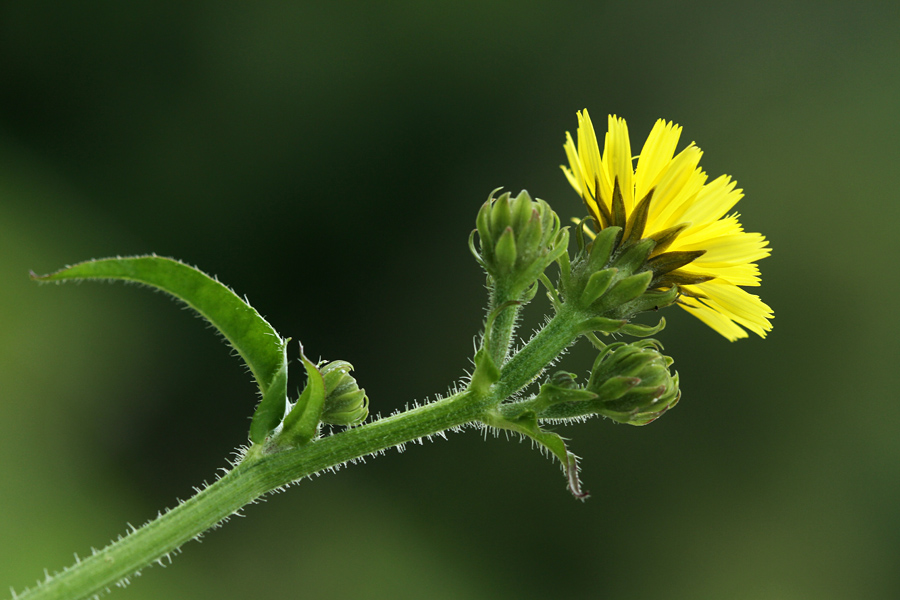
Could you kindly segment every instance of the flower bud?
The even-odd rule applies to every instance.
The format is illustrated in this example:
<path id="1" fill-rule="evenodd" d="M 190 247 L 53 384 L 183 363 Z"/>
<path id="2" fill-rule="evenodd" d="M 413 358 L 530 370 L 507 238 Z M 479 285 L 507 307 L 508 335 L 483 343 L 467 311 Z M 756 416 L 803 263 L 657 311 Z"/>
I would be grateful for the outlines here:
<path id="1" fill-rule="evenodd" d="M 577 384 L 575 374 L 561 370 L 553 373 L 549 379 L 549 383 L 561 389 L 565 389 L 570 390 L 579 388 Z"/>
<path id="2" fill-rule="evenodd" d="M 674 361 L 658 352 L 658 343 L 653 340 L 644 340 L 631 344 L 617 343 L 606 346 L 595 362 L 589 382 L 583 387 L 578 386 L 570 373 L 556 373 L 542 386 L 539 394 L 531 401 L 510 404 L 503 414 L 514 419 L 526 409 L 533 410 L 539 420 L 553 422 L 578 421 L 596 415 L 606 416 L 616 421 L 636 425 L 644 425 L 654 420 L 677 403 L 680 396 L 677 373 L 671 376 L 668 368 Z"/>
<path id="3" fill-rule="evenodd" d="M 568 243 L 568 230 L 560 228 L 560 219 L 544 200 L 533 200 L 524 189 L 517 197 L 511 198 L 507 192 L 495 199 L 492 194 L 480 210 L 476 220 L 480 251 L 475 249 L 474 239 L 470 239 L 470 248 L 478 261 L 485 269 L 495 285 L 505 288 L 512 297 L 522 293 L 532 285 L 549 265 L 565 251 Z"/>
<path id="4" fill-rule="evenodd" d="M 339 360 L 328 363 L 320 368 L 325 384 L 325 395 L 324 407 L 321 422 L 330 424 L 346 426 L 358 424 L 365 420 L 368 415 L 368 400 L 364 389 L 359 388 L 355 379 L 350 373 L 354 367 L 348 362 Z"/>
<path id="5" fill-rule="evenodd" d="M 674 360 L 659 352 L 657 343 L 652 339 L 630 344 L 613 344 L 604 349 L 596 360 L 586 389 L 598 395 L 596 412 L 617 421 L 635 425 L 643 425 L 653 421 L 678 402 L 680 395 L 677 373 L 672 375 L 669 369 Z"/>

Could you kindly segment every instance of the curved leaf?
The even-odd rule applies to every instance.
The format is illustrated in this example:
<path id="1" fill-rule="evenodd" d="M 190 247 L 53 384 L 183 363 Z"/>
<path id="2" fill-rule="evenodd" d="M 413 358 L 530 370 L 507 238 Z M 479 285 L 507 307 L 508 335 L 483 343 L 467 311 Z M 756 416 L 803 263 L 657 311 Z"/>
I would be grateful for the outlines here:
<path id="1" fill-rule="evenodd" d="M 88 279 L 97 280 L 121 280 L 144 284 L 171 294 L 196 311 L 219 330 L 248 366 L 263 396 L 251 426 L 254 442 L 262 441 L 267 433 L 275 428 L 284 415 L 287 383 L 286 364 L 286 340 L 282 339 L 271 325 L 254 309 L 226 286 L 195 268 L 173 259 L 152 255 L 134 257 L 97 259 L 76 264 L 51 274 L 39 276 L 32 273 L 32 279 L 41 282 L 59 282 Z"/>

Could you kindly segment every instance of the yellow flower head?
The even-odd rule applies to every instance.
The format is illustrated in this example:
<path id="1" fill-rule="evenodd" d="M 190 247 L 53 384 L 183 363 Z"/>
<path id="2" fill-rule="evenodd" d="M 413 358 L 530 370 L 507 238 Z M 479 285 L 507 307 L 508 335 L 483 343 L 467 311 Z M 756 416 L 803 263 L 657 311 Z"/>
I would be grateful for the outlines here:
<path id="1" fill-rule="evenodd" d="M 755 262 L 771 254 L 767 241 L 761 234 L 744 232 L 736 213 L 725 216 L 743 196 L 735 181 L 725 175 L 707 183 L 707 174 L 698 167 L 702 151 L 692 143 L 675 155 L 682 127 L 661 119 L 656 122 L 634 165 L 626 122 L 613 115 L 609 116 L 602 157 L 588 111 L 578 113 L 577 146 L 567 131 L 565 147 L 570 167 L 561 167 L 573 188 L 580 194 L 593 220 L 596 231 L 612 226 L 622 227 L 624 240 L 654 239 L 657 243 L 647 263 L 666 264 L 673 268 L 654 280 L 653 287 L 663 289 L 678 285 L 681 292 L 678 304 L 731 341 L 748 336 L 742 326 L 764 338 L 771 329 L 772 308 L 739 286 L 759 286 L 759 270 Z"/>

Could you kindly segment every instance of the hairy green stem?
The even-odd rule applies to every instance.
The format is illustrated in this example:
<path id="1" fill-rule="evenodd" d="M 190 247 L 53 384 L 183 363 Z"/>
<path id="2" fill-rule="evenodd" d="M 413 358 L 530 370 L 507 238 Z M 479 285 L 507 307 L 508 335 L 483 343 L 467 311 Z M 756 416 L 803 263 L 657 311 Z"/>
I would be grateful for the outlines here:
<path id="1" fill-rule="evenodd" d="M 544 369 L 555 361 L 559 355 L 575 341 L 579 334 L 577 325 L 585 318 L 568 304 L 563 304 L 557 313 L 538 334 L 527 343 L 501 370 L 501 378 L 495 385 L 497 395 L 507 398 L 526 386 L 543 373 Z M 536 370 L 535 365 L 541 365 Z"/>
<path id="2" fill-rule="evenodd" d="M 521 297 L 515 297 L 498 286 L 492 291 L 488 314 L 494 317 L 489 330 L 485 333 L 489 338 L 488 350 L 495 365 L 499 367 L 504 364 L 508 355 L 518 315 L 521 309 L 521 304 L 507 305 L 511 302 L 518 302 Z"/>
<path id="3" fill-rule="evenodd" d="M 259 445 L 252 447 L 245 459 L 227 474 L 190 499 L 127 536 L 18 597 L 22 599 L 44 599 L 71 600 L 88 597 L 101 592 L 175 550 L 188 541 L 217 524 L 264 494 L 309 475 L 354 459 L 474 421 L 483 410 L 483 404 L 469 392 L 462 392 L 449 398 L 334 435 L 325 437 L 295 449 L 264 455 Z"/>
<path id="4" fill-rule="evenodd" d="M 485 393 L 466 390 L 444 399 L 323 438 L 293 449 L 279 450 L 258 444 L 251 447 L 243 461 L 217 481 L 186 501 L 123 538 L 17 597 L 23 600 L 72 600 L 91 597 L 124 580 L 143 568 L 161 559 L 263 495 L 310 475 L 383 450 L 458 427 L 479 422 L 486 412 L 533 381 L 578 336 L 574 324 L 579 321 L 577 313 L 564 306 L 557 316 L 503 367 L 499 380 Z"/>

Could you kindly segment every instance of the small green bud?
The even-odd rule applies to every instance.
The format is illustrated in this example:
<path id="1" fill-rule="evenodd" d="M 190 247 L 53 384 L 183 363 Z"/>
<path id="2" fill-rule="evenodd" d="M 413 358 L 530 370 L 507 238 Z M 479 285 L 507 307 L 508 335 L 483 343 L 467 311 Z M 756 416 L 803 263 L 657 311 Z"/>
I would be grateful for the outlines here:
<path id="1" fill-rule="evenodd" d="M 494 199 L 492 194 L 480 210 L 476 220 L 476 230 L 478 234 L 479 250 L 475 249 L 474 240 L 470 240 L 470 248 L 478 261 L 485 269 L 494 284 L 504 288 L 513 298 L 529 289 L 548 266 L 566 251 L 568 243 L 568 229 L 560 227 L 560 219 L 544 200 L 533 200 L 524 189 L 515 199 L 507 192 Z"/>
<path id="2" fill-rule="evenodd" d="M 660 353 L 658 343 L 653 340 L 643 340 L 632 344 L 616 343 L 603 349 L 595 362 L 590 379 L 585 387 L 572 387 L 574 381 L 564 373 L 554 375 L 533 400 L 521 405 L 533 407 L 539 420 L 558 421 L 577 420 L 596 415 L 604 415 L 616 421 L 636 425 L 647 424 L 675 405 L 680 397 L 677 374 L 670 374 L 672 359 Z M 516 416 L 517 405 L 511 404 L 506 410 L 509 416 Z"/>
<path id="3" fill-rule="evenodd" d="M 320 368 L 325 384 L 325 398 L 322 419 L 323 423 L 346 426 L 358 424 L 365 420 L 368 415 L 368 400 L 364 389 L 359 388 L 355 379 L 350 373 L 354 367 L 348 362 L 339 360 L 328 363 Z"/>
<path id="4" fill-rule="evenodd" d="M 597 394 L 598 398 L 597 412 L 617 421 L 635 425 L 643 425 L 653 421 L 678 402 L 680 395 L 677 373 L 672 375 L 669 369 L 673 362 L 671 358 L 660 353 L 655 340 L 645 340 L 631 344 L 614 344 L 609 346 L 598 356 L 586 389 Z"/>
<path id="5" fill-rule="evenodd" d="M 549 383 L 561 389 L 576 389 L 578 386 L 575 374 L 561 370 L 553 373 L 549 379 Z"/>
<path id="6" fill-rule="evenodd" d="M 537 415 L 541 415 L 549 407 L 561 404 L 584 404 L 597 398 L 596 394 L 583 388 L 576 383 L 574 374 L 560 371 L 553 374 L 547 382 L 541 385 L 539 394 L 531 402 Z"/>

